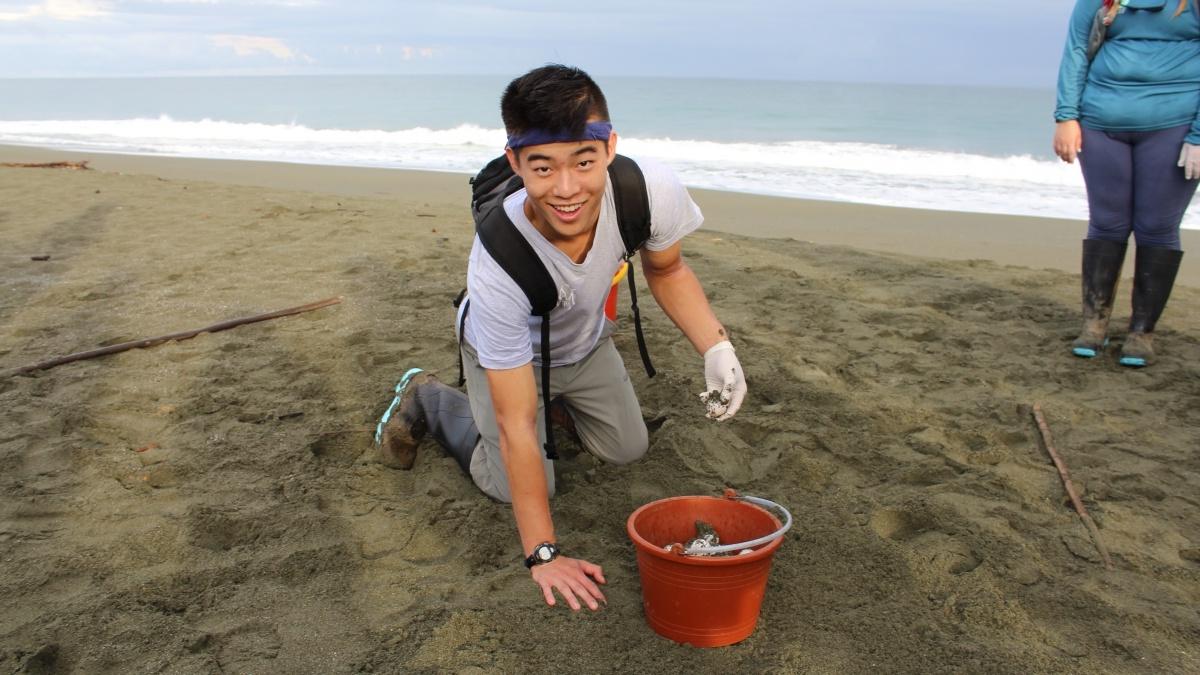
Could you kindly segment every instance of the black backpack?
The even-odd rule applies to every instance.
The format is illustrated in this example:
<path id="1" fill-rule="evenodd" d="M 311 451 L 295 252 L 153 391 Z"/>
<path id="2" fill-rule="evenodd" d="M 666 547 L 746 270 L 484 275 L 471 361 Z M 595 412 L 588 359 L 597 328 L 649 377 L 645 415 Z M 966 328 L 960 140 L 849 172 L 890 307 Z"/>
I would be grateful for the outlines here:
<path id="1" fill-rule="evenodd" d="M 531 244 L 521 235 L 504 210 L 503 203 L 506 198 L 523 187 L 523 180 L 513 172 L 506 156 L 502 155 L 491 161 L 470 181 L 472 188 L 472 214 L 481 244 L 523 291 L 531 303 L 531 314 L 541 317 L 542 396 L 546 431 L 546 457 L 553 460 L 558 458 L 550 426 L 549 364 L 550 358 L 549 314 L 558 305 L 558 290 L 553 278 L 539 259 Z M 628 263 L 650 237 L 650 208 L 644 176 L 634 160 L 618 154 L 608 169 L 612 183 L 619 228 L 625 252 L 624 258 Z M 641 324 L 632 263 L 628 271 L 629 289 L 639 351 L 648 376 L 654 377 L 656 372 L 651 363 Z M 465 382 L 461 351 L 465 321 L 470 301 L 468 297 L 459 319 L 459 386 Z M 460 293 L 456 306 L 463 300 Z"/>

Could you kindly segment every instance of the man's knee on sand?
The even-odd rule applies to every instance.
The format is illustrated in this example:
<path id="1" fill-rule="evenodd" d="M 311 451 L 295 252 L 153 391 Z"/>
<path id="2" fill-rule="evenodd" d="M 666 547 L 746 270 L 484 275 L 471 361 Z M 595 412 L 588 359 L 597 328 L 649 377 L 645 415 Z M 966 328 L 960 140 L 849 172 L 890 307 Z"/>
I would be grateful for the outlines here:
<path id="1" fill-rule="evenodd" d="M 638 445 L 633 446 L 627 451 L 621 455 L 607 460 L 611 464 L 619 466 L 630 464 L 643 458 L 648 450 L 648 442 L 644 441 Z"/>
<path id="2" fill-rule="evenodd" d="M 589 453 L 607 463 L 615 465 L 626 465 L 643 458 L 648 450 L 648 432 L 644 423 L 639 423 L 628 429 L 623 429 L 609 437 L 597 441 L 592 448 L 586 441 L 585 446 Z"/>

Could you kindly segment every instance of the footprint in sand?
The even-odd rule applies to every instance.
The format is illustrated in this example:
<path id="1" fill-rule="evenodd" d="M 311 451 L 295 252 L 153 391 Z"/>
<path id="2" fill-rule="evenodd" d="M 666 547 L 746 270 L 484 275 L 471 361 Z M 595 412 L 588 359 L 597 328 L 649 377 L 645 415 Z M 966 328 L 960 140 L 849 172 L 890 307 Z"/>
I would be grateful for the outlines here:
<path id="1" fill-rule="evenodd" d="M 249 672 L 264 668 L 276 659 L 282 646 L 282 642 L 276 627 L 266 622 L 255 620 L 235 627 L 221 634 L 214 635 L 211 640 L 212 646 L 219 654 L 222 665 L 238 670 Z"/>
<path id="2" fill-rule="evenodd" d="M 909 539 L 932 526 L 932 519 L 907 510 L 899 509 L 882 509 L 873 513 L 870 519 L 870 527 L 882 538 L 895 541 L 905 541 Z"/>
<path id="3" fill-rule="evenodd" d="M 940 532 L 928 532 L 914 538 L 911 543 L 915 551 L 925 559 L 930 568 L 941 573 L 956 575 L 967 573 L 977 568 L 982 562 L 970 547 L 962 540 Z"/>
<path id="4" fill-rule="evenodd" d="M 940 573 L 957 575 L 972 571 L 982 562 L 966 542 L 936 529 L 936 523 L 930 515 L 906 509 L 882 509 L 873 513 L 868 524 L 880 538 L 902 543 L 917 563 Z"/>
<path id="5" fill-rule="evenodd" d="M 308 443 L 307 448 L 314 457 L 342 466 L 348 466 L 352 464 L 360 457 L 373 448 L 372 444 L 367 441 L 371 438 L 369 434 L 358 430 L 339 430 L 320 433 Z"/>

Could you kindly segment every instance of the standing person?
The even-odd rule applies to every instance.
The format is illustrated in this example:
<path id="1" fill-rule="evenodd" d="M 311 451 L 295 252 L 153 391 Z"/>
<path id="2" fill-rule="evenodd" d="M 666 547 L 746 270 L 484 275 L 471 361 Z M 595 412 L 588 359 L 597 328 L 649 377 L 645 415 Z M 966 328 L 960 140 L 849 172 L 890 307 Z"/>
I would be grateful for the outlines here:
<path id="1" fill-rule="evenodd" d="M 1073 344 L 1073 354 L 1091 359 L 1103 350 L 1117 284 L 1131 231 L 1136 241 L 1131 322 L 1120 355 L 1120 364 L 1139 368 L 1153 362 L 1153 332 L 1171 291 L 1182 256 L 1179 225 L 1200 179 L 1200 20 L 1188 0 L 1077 0 L 1071 19 L 1058 78 L 1054 151 L 1065 163 L 1080 159 L 1089 204 L 1089 225 L 1082 258 L 1083 330 Z"/>
<path id="2" fill-rule="evenodd" d="M 543 423 L 542 369 L 549 367 L 550 396 L 561 403 L 585 449 L 602 460 L 620 465 L 640 458 L 648 448 L 647 431 L 633 386 L 612 341 L 603 306 L 625 254 L 608 169 L 616 156 L 617 140 L 602 91 L 586 73 L 575 68 L 549 64 L 511 81 L 501 99 L 501 113 L 508 136 L 506 160 L 525 186 L 507 197 L 502 205 L 517 234 L 528 242 L 557 285 L 559 304 L 549 313 L 549 364 L 541 362 L 541 319 L 531 316 L 531 301 L 476 236 L 468 263 L 468 307 L 460 339 L 468 396 L 415 369 L 406 374 L 377 434 L 386 461 L 403 469 L 412 466 L 418 442 L 427 432 L 454 457 L 482 491 L 500 501 L 511 502 L 527 566 L 548 605 L 556 604 L 555 591 L 576 611 L 585 605 L 594 611 L 605 598 L 598 585 L 606 582 L 600 566 L 559 551 L 549 504 L 555 485 L 554 466 L 542 452 L 546 430 Z M 722 421 L 735 415 L 746 393 L 746 381 L 728 334 L 711 309 L 700 283 L 681 255 L 681 239 L 702 224 L 701 213 L 673 172 L 657 164 L 640 160 L 651 217 L 650 235 L 640 252 L 643 274 L 658 304 L 703 358 L 706 392 L 721 391 L 715 402 L 706 394 L 708 416 Z"/>

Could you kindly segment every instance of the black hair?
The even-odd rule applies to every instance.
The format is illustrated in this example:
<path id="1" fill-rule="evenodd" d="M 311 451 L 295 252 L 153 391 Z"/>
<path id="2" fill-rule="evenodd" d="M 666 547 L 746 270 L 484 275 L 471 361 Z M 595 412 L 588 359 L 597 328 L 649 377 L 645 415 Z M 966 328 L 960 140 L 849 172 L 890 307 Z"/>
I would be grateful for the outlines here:
<path id="1" fill-rule="evenodd" d="M 565 131 L 574 134 L 582 133 L 589 119 L 610 121 L 605 96 L 596 83 L 582 69 L 556 64 L 549 64 L 530 71 L 514 80 L 507 86 L 501 99 L 502 120 L 509 135 L 540 129 L 555 132 Z"/>

